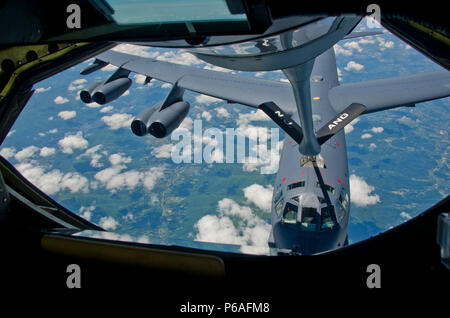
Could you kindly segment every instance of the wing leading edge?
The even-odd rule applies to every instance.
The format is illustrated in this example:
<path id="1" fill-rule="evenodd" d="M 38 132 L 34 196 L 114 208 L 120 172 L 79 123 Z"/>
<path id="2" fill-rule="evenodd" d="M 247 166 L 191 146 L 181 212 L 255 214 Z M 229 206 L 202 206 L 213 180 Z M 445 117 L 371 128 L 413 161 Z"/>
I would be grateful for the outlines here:
<path id="1" fill-rule="evenodd" d="M 296 111 L 295 100 L 289 83 L 222 72 L 166 62 L 110 50 L 97 56 L 96 59 L 122 68 L 130 71 L 173 84 L 177 83 L 179 87 L 234 103 L 238 103 L 256 108 L 266 102 L 271 101 L 278 105 L 285 112 L 291 115 Z M 331 88 L 329 92 L 330 102 L 335 111 L 339 113 L 352 103 L 358 103 L 363 105 L 367 108 L 363 114 L 375 112 L 402 106 L 413 106 L 417 103 L 450 96 L 450 72 L 443 70 L 435 71 L 403 76 L 345 84 Z"/>
<path id="2" fill-rule="evenodd" d="M 210 70 L 151 59 L 114 51 L 108 51 L 97 56 L 96 59 L 122 68 L 129 71 L 148 76 L 152 78 L 173 84 L 177 83 L 179 87 L 203 94 L 222 99 L 229 102 L 241 104 L 256 108 L 261 104 L 268 101 L 273 101 L 282 107 L 284 111 L 292 114 L 295 109 L 295 101 L 292 92 L 292 88 L 288 83 L 284 83 L 277 81 L 232 74 L 228 72 L 223 72 Z"/>
<path id="3" fill-rule="evenodd" d="M 332 105 L 336 112 L 340 112 L 351 103 L 359 103 L 365 105 L 368 109 L 363 113 L 368 113 L 380 111 L 401 106 L 413 106 L 418 103 L 450 96 L 450 72 L 443 70 L 435 71 L 403 76 L 345 84 L 334 87 L 329 92 L 329 98 Z"/>

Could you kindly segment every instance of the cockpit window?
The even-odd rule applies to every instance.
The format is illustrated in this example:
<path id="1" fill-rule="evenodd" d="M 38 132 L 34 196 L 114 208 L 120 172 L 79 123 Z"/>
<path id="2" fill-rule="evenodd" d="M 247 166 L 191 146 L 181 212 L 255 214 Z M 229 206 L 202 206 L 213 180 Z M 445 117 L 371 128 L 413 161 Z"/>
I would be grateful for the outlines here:
<path id="1" fill-rule="evenodd" d="M 297 217 L 298 207 L 294 204 L 287 202 L 283 214 L 283 220 L 285 223 L 289 223 L 294 224 L 297 222 Z"/>
<path id="2" fill-rule="evenodd" d="M 336 211 L 338 222 L 341 223 L 345 216 L 348 211 L 349 205 L 349 197 L 344 188 L 343 187 L 339 196 L 339 200 L 336 205 Z"/>
<path id="3" fill-rule="evenodd" d="M 276 203 L 279 201 L 283 194 L 282 191 L 281 183 L 277 188 L 276 193 L 275 191 L 273 202 Z"/>
<path id="4" fill-rule="evenodd" d="M 335 191 L 334 187 L 331 186 L 327 184 L 324 185 L 326 190 L 331 193 L 334 194 L 335 192 Z M 318 181 L 316 185 L 318 189 L 319 187 L 320 189 L 320 184 Z"/>
<path id="5" fill-rule="evenodd" d="M 275 209 L 275 210 L 278 216 L 280 216 L 281 211 L 284 203 L 284 200 L 282 199 L 276 204 Z"/>
<path id="6" fill-rule="evenodd" d="M 316 229 L 317 222 L 318 216 L 317 210 L 315 208 L 303 207 L 302 210 L 302 217 L 301 226 L 303 230 L 310 231 L 315 231 Z"/>
<path id="7" fill-rule="evenodd" d="M 294 182 L 288 185 L 287 190 L 291 190 L 295 188 L 301 187 L 305 187 L 305 181 L 297 181 L 299 182 Z"/>
<path id="8" fill-rule="evenodd" d="M 327 207 L 325 207 L 321 209 L 321 215 L 320 230 L 326 230 L 331 229 L 335 226 L 337 225 L 333 219 L 332 214 L 334 212 Z"/>
<path id="9" fill-rule="evenodd" d="M 343 208 L 346 210 L 348 210 L 349 197 L 344 188 L 342 188 L 339 198 L 339 200 L 342 204 Z"/>

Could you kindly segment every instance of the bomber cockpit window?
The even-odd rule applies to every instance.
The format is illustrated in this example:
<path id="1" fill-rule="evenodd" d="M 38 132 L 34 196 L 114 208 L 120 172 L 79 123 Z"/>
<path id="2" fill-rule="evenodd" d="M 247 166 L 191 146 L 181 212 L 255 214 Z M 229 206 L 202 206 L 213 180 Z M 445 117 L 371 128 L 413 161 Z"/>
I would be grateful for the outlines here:
<path id="1" fill-rule="evenodd" d="M 321 216 L 320 221 L 321 219 L 320 226 L 320 230 L 326 230 L 331 229 L 337 225 L 333 219 L 332 215 L 333 211 L 329 208 L 327 207 L 325 207 L 321 209 Z"/>
<path id="2" fill-rule="evenodd" d="M 283 222 L 285 223 L 289 223 L 294 224 L 297 222 L 297 218 L 298 206 L 288 202 L 285 207 L 283 214 Z"/>
<path id="3" fill-rule="evenodd" d="M 346 210 L 348 210 L 349 197 L 344 188 L 342 188 L 339 198 L 339 200 L 342 204 L 343 208 Z"/>
<path id="4" fill-rule="evenodd" d="M 336 211 L 338 222 L 341 223 L 345 216 L 346 212 L 346 211 L 340 202 L 338 201 L 336 205 Z"/>
<path id="5" fill-rule="evenodd" d="M 334 194 L 335 192 L 335 191 L 334 187 L 331 186 L 327 184 L 324 184 L 326 190 L 331 193 Z M 317 188 L 320 188 L 320 184 L 321 183 L 317 182 Z"/>
<path id="6" fill-rule="evenodd" d="M 318 216 L 317 210 L 315 208 L 303 207 L 302 210 L 302 216 L 301 227 L 303 230 L 310 231 L 316 231 Z"/>
<path id="7" fill-rule="evenodd" d="M 283 194 L 281 185 L 280 184 L 277 188 L 276 193 L 275 191 L 273 202 L 276 203 L 279 201 Z"/>
<path id="8" fill-rule="evenodd" d="M 305 187 L 305 181 L 297 181 L 299 182 L 294 182 L 288 185 L 287 190 L 291 190 L 295 188 L 301 187 Z"/>
<path id="9" fill-rule="evenodd" d="M 275 211 L 278 216 L 280 216 L 281 211 L 284 203 L 284 201 L 282 198 L 275 206 Z"/>

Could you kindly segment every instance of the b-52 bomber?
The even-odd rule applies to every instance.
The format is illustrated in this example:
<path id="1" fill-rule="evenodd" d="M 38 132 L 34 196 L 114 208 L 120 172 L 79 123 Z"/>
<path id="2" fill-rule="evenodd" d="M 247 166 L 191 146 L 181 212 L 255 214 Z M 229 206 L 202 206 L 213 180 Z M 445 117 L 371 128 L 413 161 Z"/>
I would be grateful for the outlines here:
<path id="1" fill-rule="evenodd" d="M 276 252 L 307 255 L 315 254 L 347 245 L 350 210 L 350 192 L 346 142 L 343 128 L 358 116 L 402 106 L 412 107 L 417 103 L 450 96 L 450 74 L 446 69 L 410 75 L 339 85 L 334 47 L 340 40 L 357 37 L 377 35 L 380 31 L 352 32 L 362 18 L 355 16 L 338 16 L 329 24 L 313 23 L 264 39 L 226 46 L 191 49 L 191 53 L 207 63 L 232 70 L 252 72 L 281 70 L 286 76 L 290 83 L 203 69 L 156 60 L 110 50 L 97 56 L 92 64 L 82 70 L 80 74 L 89 74 L 109 64 L 119 67 L 108 80 L 92 84 L 80 92 L 81 100 L 87 103 L 96 102 L 100 104 L 109 103 L 123 94 L 131 86 L 130 72 L 146 75 L 145 84 L 155 79 L 173 84 L 165 100 L 144 110 L 135 117 L 131 125 L 132 131 L 139 136 L 150 134 L 158 138 L 166 137 L 177 128 L 189 112 L 189 104 L 183 100 L 184 91 L 188 90 L 262 110 L 286 133 L 274 189 L 271 211 L 272 228 L 268 245 Z"/>

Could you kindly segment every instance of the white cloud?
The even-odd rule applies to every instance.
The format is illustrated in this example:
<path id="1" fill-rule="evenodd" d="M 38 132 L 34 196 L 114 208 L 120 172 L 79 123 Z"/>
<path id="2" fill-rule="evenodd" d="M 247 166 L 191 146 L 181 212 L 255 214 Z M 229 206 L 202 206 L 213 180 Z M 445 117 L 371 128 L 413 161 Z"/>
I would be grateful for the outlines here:
<path id="1" fill-rule="evenodd" d="M 89 183 L 87 179 L 79 174 L 70 172 L 65 174 L 56 169 L 46 172 L 44 167 L 30 163 L 22 163 L 16 166 L 17 170 L 27 179 L 48 195 L 51 195 L 63 190 L 69 190 L 73 193 L 79 192 L 81 191 L 86 193 L 89 189 Z"/>
<path id="2" fill-rule="evenodd" d="M 210 70 L 224 72 L 232 72 L 232 70 L 223 68 L 218 66 L 215 66 L 208 64 L 202 68 L 205 68 L 203 69 Z"/>
<path id="3" fill-rule="evenodd" d="M 402 116 L 401 118 L 397 119 L 397 122 L 401 123 L 408 126 L 415 126 L 416 124 L 416 122 L 412 119 L 406 116 Z"/>
<path id="4" fill-rule="evenodd" d="M 119 178 L 116 176 L 120 175 L 122 170 L 126 168 L 126 166 L 116 166 L 118 165 L 107 168 L 106 168 L 100 171 L 94 175 L 94 178 L 99 181 L 109 190 L 116 188 L 119 188 L 125 185 L 122 177 Z"/>
<path id="5" fill-rule="evenodd" d="M 134 77 L 135 82 L 138 84 L 144 84 L 146 77 L 145 75 L 139 74 L 135 74 Z"/>
<path id="6" fill-rule="evenodd" d="M 81 206 L 78 212 L 78 213 L 80 216 L 88 221 L 90 221 L 92 216 L 92 212 L 94 211 L 96 207 L 94 206 L 90 206 L 84 207 L 86 206 Z"/>
<path id="7" fill-rule="evenodd" d="M 255 110 L 257 111 L 252 111 L 249 113 L 239 113 L 239 116 L 237 120 L 237 125 L 241 127 L 243 126 L 247 126 L 250 122 L 255 121 L 268 121 L 271 119 L 261 110 Z"/>
<path id="8" fill-rule="evenodd" d="M 143 184 L 146 189 L 150 191 L 153 189 L 156 184 L 157 181 L 164 176 L 164 170 L 166 170 L 162 167 L 153 167 L 149 169 L 149 171 L 144 172 L 143 177 Z"/>
<path id="9" fill-rule="evenodd" d="M 53 134 L 57 133 L 58 129 L 56 128 L 52 129 L 47 132 Z"/>
<path id="10" fill-rule="evenodd" d="M 201 117 L 205 119 L 206 121 L 210 121 L 212 118 L 212 114 L 211 116 L 210 112 L 206 111 L 203 111 L 201 115 Z"/>
<path id="11" fill-rule="evenodd" d="M 58 116 L 64 120 L 66 120 L 76 117 L 76 111 L 62 111 L 58 113 Z"/>
<path id="12" fill-rule="evenodd" d="M 55 154 L 56 153 L 56 149 L 51 147 L 45 147 L 41 148 L 40 152 L 40 156 L 43 157 L 47 157 Z"/>
<path id="13" fill-rule="evenodd" d="M 104 106 L 95 102 L 90 102 L 92 103 L 84 103 L 85 106 L 91 108 L 98 108 Z"/>
<path id="14" fill-rule="evenodd" d="M 338 55 L 351 56 L 353 54 L 352 50 L 348 49 L 344 49 L 344 48 L 337 44 L 336 43 L 333 47 L 335 51 L 335 54 Z"/>
<path id="15" fill-rule="evenodd" d="M 243 171 L 251 172 L 255 171 L 260 168 L 260 174 L 273 174 L 278 171 L 280 156 L 280 151 L 283 146 L 283 141 L 279 141 L 275 139 L 270 138 L 271 142 L 271 148 L 269 149 L 267 145 L 264 143 L 268 136 L 263 136 L 259 140 L 264 142 L 252 147 L 249 156 L 245 158 L 243 165 Z M 250 135 L 249 138 L 253 138 Z"/>
<path id="16" fill-rule="evenodd" d="M 133 116 L 129 114 L 123 113 L 118 113 L 108 116 L 104 116 L 100 119 L 111 129 L 116 130 L 120 128 L 129 128 L 133 119 Z"/>
<path id="17" fill-rule="evenodd" d="M 198 233 L 195 240 L 199 241 L 208 242 L 228 244 L 232 244 L 241 245 L 245 243 L 242 236 L 240 236 L 238 231 L 229 217 L 218 217 L 214 215 L 206 215 L 199 220 L 195 225 L 195 227 L 198 231 Z"/>
<path id="18" fill-rule="evenodd" d="M 384 51 L 386 49 L 390 49 L 394 47 L 395 45 L 396 44 L 392 41 L 387 41 L 382 37 L 380 35 L 377 39 L 379 43 L 380 50 Z"/>
<path id="19" fill-rule="evenodd" d="M 77 159 L 79 159 L 83 157 L 90 157 L 91 159 L 90 164 L 93 168 L 94 167 L 98 168 L 103 166 L 103 164 L 99 162 L 102 157 L 102 154 L 96 153 L 101 149 L 102 145 L 103 144 L 99 144 L 86 150 L 86 152 L 78 156 Z"/>
<path id="20" fill-rule="evenodd" d="M 16 149 L 12 147 L 5 147 L 0 150 L 0 155 L 4 157 L 5 159 L 9 159 L 10 157 L 14 156 Z"/>
<path id="21" fill-rule="evenodd" d="M 114 71 L 118 69 L 118 67 L 111 64 L 109 64 L 107 65 L 100 70 L 102 71 L 109 72 Z"/>
<path id="22" fill-rule="evenodd" d="M 346 42 L 344 45 L 347 49 L 356 50 L 359 52 L 363 52 L 362 51 L 361 47 L 360 47 L 358 42 L 354 41 L 350 41 L 352 42 Z"/>
<path id="23" fill-rule="evenodd" d="M 358 63 L 354 61 L 351 61 L 347 63 L 347 65 L 343 68 L 347 71 L 353 71 L 357 72 L 361 71 L 364 67 L 363 65 Z"/>
<path id="24" fill-rule="evenodd" d="M 100 182 L 108 190 L 114 192 L 118 190 L 127 189 L 131 190 L 140 185 L 150 191 L 154 188 L 158 179 L 162 178 L 164 174 L 164 167 L 153 167 L 146 171 L 129 170 L 122 172 L 127 167 L 124 165 L 115 165 L 102 170 L 95 174 L 94 178 Z"/>
<path id="25" fill-rule="evenodd" d="M 40 87 L 36 89 L 35 88 L 35 93 L 40 93 L 48 91 L 51 89 L 51 86 L 50 86 L 46 88 Z"/>
<path id="26" fill-rule="evenodd" d="M 131 162 L 132 161 L 131 157 L 125 157 L 123 153 L 117 153 L 109 156 L 109 160 L 112 165 L 126 164 Z"/>
<path id="27" fill-rule="evenodd" d="M 86 85 L 84 85 L 87 81 L 86 79 L 82 78 L 83 79 L 78 79 L 71 82 L 68 88 L 69 91 L 80 90 Z"/>
<path id="28" fill-rule="evenodd" d="M 371 130 L 373 133 L 382 133 L 384 130 L 384 128 L 382 127 L 372 127 Z"/>
<path id="29" fill-rule="evenodd" d="M 68 189 L 73 193 L 75 193 L 81 191 L 86 192 L 89 186 L 89 183 L 87 179 L 83 176 L 77 173 L 66 173 L 62 178 L 61 183 L 60 185 L 62 189 Z"/>
<path id="30" fill-rule="evenodd" d="M 124 216 L 122 217 L 124 221 L 125 220 L 127 222 L 133 221 L 134 219 L 134 215 L 130 212 L 129 212 Z"/>
<path id="31" fill-rule="evenodd" d="M 375 149 L 376 148 L 376 144 L 374 143 L 370 143 L 369 148 L 371 150 Z"/>
<path id="32" fill-rule="evenodd" d="M 217 243 L 241 245 L 241 251 L 245 253 L 262 254 L 266 254 L 270 251 L 267 245 L 271 227 L 263 220 L 254 214 L 249 207 L 240 205 L 234 201 L 228 198 L 224 198 L 218 202 L 218 209 L 219 215 L 207 215 L 201 218 L 194 226 L 198 232 L 196 236 L 195 240 L 200 241 Z"/>
<path id="33" fill-rule="evenodd" d="M 110 105 L 109 106 L 103 107 L 100 111 L 101 113 L 105 113 L 110 112 L 112 111 L 114 107 Z"/>
<path id="34" fill-rule="evenodd" d="M 361 138 L 364 139 L 368 139 L 372 137 L 373 136 L 369 133 L 366 133 L 362 135 Z"/>
<path id="35" fill-rule="evenodd" d="M 22 161 L 29 158 L 30 157 L 31 157 L 40 149 L 37 147 L 32 145 L 32 146 L 27 147 L 22 149 L 22 150 L 17 152 L 14 156 L 14 158 L 18 161 Z"/>
<path id="36" fill-rule="evenodd" d="M 100 227 L 101 227 L 106 230 L 115 230 L 119 225 L 119 224 L 114 218 L 110 216 L 105 216 L 107 217 L 102 217 L 99 222 Z"/>
<path id="37" fill-rule="evenodd" d="M 380 202 L 380 197 L 376 194 L 371 194 L 376 188 L 366 183 L 364 179 L 358 176 L 352 174 L 350 177 L 351 202 L 358 206 L 362 207 L 366 207 L 368 205 L 372 205 Z"/>
<path id="38" fill-rule="evenodd" d="M 259 208 L 268 212 L 270 211 L 272 198 L 273 188 L 271 185 L 267 187 L 257 184 L 253 184 L 243 189 L 244 195 L 250 202 L 254 204 Z"/>
<path id="39" fill-rule="evenodd" d="M 345 133 L 347 134 L 353 131 L 354 129 L 354 125 L 361 120 L 359 118 L 355 118 L 355 119 L 345 126 L 344 129 Z"/>
<path id="40" fill-rule="evenodd" d="M 127 44 L 122 44 L 118 45 L 112 49 L 114 51 L 126 53 L 136 55 L 142 57 L 152 58 L 156 58 L 159 54 L 159 52 L 151 51 L 151 49 L 147 47 L 137 45 Z"/>
<path id="41" fill-rule="evenodd" d="M 175 130 L 171 133 L 173 133 L 179 129 L 181 129 L 188 130 L 188 131 L 192 130 L 193 126 L 193 120 L 189 117 L 187 116 L 181 123 L 179 127 Z"/>
<path id="42" fill-rule="evenodd" d="M 222 117 L 229 118 L 230 116 L 229 112 L 223 107 L 217 107 L 219 108 L 215 108 L 216 113 L 217 111 L 217 116 L 220 117 Z"/>
<path id="43" fill-rule="evenodd" d="M 357 42 L 360 44 L 374 44 L 376 41 L 372 38 L 374 37 L 369 36 L 371 37 L 366 37 L 362 38 Z"/>
<path id="44" fill-rule="evenodd" d="M 217 98 L 202 94 L 195 97 L 195 102 L 201 104 L 208 105 L 219 102 L 222 102 L 222 100 Z"/>
<path id="45" fill-rule="evenodd" d="M 55 103 L 58 104 L 63 104 L 69 102 L 69 100 L 68 99 L 61 96 L 57 96 L 54 100 Z"/>
<path id="46" fill-rule="evenodd" d="M 84 149 L 88 147 L 88 142 L 87 140 L 83 138 L 82 133 L 83 132 L 79 131 L 74 135 L 67 135 L 62 139 L 58 141 L 59 146 L 61 147 L 63 152 L 67 154 L 71 154 L 73 153 L 73 149 Z"/>
<path id="47" fill-rule="evenodd" d="M 193 55 L 189 53 L 185 52 L 175 51 L 171 50 L 158 55 L 156 58 L 157 60 L 170 62 L 173 63 L 187 65 L 194 65 L 203 64 L 204 62 L 200 60 Z"/>
<path id="48" fill-rule="evenodd" d="M 173 146 L 172 144 L 164 144 L 153 149 L 151 153 L 151 155 L 155 156 L 157 158 L 169 158 L 171 157 L 171 153 Z"/>
<path id="49" fill-rule="evenodd" d="M 400 218 L 401 217 L 407 220 L 411 219 L 412 217 L 410 214 L 404 211 L 403 210 L 400 214 Z"/>

